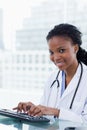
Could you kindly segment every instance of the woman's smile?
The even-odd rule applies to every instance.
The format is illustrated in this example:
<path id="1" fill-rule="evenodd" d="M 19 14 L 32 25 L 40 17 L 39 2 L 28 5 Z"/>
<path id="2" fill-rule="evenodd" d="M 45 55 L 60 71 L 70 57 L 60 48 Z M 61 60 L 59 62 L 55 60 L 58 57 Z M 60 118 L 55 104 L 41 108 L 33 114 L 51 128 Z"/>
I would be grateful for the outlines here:
<path id="1" fill-rule="evenodd" d="M 64 71 L 70 70 L 67 68 L 72 68 L 70 67 L 74 65 L 72 64 L 76 64 L 77 67 L 76 53 L 75 49 L 76 47 L 77 46 L 72 44 L 72 40 L 69 38 L 68 37 L 54 36 L 55 37 L 51 37 L 53 38 L 49 40 L 48 44 L 49 48 L 50 56 L 51 61 L 61 70 L 66 70 Z"/>

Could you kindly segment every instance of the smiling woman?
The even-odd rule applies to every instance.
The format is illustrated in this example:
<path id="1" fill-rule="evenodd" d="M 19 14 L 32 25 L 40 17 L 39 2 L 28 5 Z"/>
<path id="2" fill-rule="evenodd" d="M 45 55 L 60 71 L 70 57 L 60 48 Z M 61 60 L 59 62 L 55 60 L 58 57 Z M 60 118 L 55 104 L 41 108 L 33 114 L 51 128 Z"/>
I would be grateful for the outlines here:
<path id="1" fill-rule="evenodd" d="M 48 34 L 46 38 L 48 43 L 48 47 L 50 51 L 50 58 L 55 65 L 57 66 L 58 70 L 58 71 L 52 73 L 52 74 L 48 80 L 46 85 L 42 100 L 40 104 L 41 105 L 35 105 L 31 102 L 19 102 L 18 106 L 14 108 L 14 110 L 27 112 L 28 114 L 33 116 L 50 115 L 60 119 L 73 121 L 77 122 L 81 122 L 87 121 L 87 108 L 86 110 L 87 104 L 86 105 L 87 99 L 87 93 L 86 89 L 87 87 L 85 77 L 87 74 L 87 62 L 83 62 L 86 61 L 87 61 L 87 56 L 86 58 L 87 52 L 81 48 L 82 41 L 81 38 L 81 33 L 78 29 L 78 28 L 73 25 L 65 23 L 57 25 L 56 25 Z M 85 54 L 82 60 L 80 53 Z M 81 94 L 82 90 L 84 94 L 81 95 Z M 59 84 L 57 85 L 56 86 L 56 81 Z"/>
<path id="2" fill-rule="evenodd" d="M 0 99 L 4 99 L 0 102 L 1 106 L 6 106 L 10 107 L 16 104 L 22 100 L 23 101 L 32 99 L 32 101 L 40 102 L 36 100 L 37 95 L 39 100 L 43 90 L 44 83 L 48 77 L 51 71 L 53 71 L 55 66 L 57 71 L 52 73 L 53 74 L 50 80 L 49 79 L 46 85 L 47 89 L 45 99 L 44 97 L 42 101 L 41 106 L 38 106 L 40 110 L 44 104 L 47 108 L 43 107 L 48 113 L 53 115 L 60 114 L 56 116 L 61 117 L 62 107 L 69 110 L 71 102 L 73 98 L 75 88 L 79 88 L 76 86 L 79 86 L 78 82 L 82 74 L 82 70 L 84 71 L 86 67 L 83 63 L 86 63 L 87 59 L 84 59 L 85 51 L 83 51 L 79 43 L 80 42 L 75 40 L 81 38 L 77 36 L 72 37 L 63 35 L 62 36 L 58 35 L 58 36 L 54 33 L 47 40 L 48 44 L 46 44 L 46 40 L 45 38 L 47 34 L 48 30 L 56 24 L 57 25 L 64 21 L 64 23 L 69 21 L 70 23 L 74 23 L 74 25 L 79 27 L 83 33 L 82 39 L 84 44 L 81 46 L 87 47 L 87 35 L 86 37 L 87 32 L 86 27 L 87 29 L 87 1 L 85 0 L 85 5 L 84 2 L 79 0 L 75 0 L 71 1 L 67 0 L 27 0 L 0 0 L 0 5 L 2 12 L 0 12 L 2 16 L 0 19 L 2 19 L 0 31 L 2 35 L 0 35 L 3 41 L 4 48 L 0 50 L 0 90 L 3 89 L 3 93 L 1 91 Z M 83 119 L 85 117 L 81 114 L 86 114 L 86 110 L 84 113 L 78 111 L 79 107 L 83 108 L 82 104 L 84 104 L 82 101 L 83 98 L 80 101 L 79 94 L 83 90 L 81 84 L 79 91 L 77 91 L 75 99 L 71 106 L 73 113 L 78 113 L 74 116 L 76 116 L 80 114 Z M 68 100 L 65 106 L 61 103 L 57 101 L 61 100 L 65 101 L 64 100 L 67 99 Z M 66 92 L 70 92 L 71 95 L 70 99 Z M 65 81 L 62 88 L 62 80 Z M 83 79 L 80 83 L 84 85 Z M 81 35 L 76 29 L 77 34 Z M 48 107 L 55 108 L 50 110 Z M 73 34 L 71 30 L 69 34 Z M 59 29 L 57 27 L 53 30 Z M 52 86 L 53 80 L 55 82 Z M 49 57 L 49 53 L 50 52 L 50 59 Z M 82 7 L 80 11 L 80 6 Z M 67 87 L 71 85 L 72 87 Z M 67 30 L 69 29 L 65 29 L 65 31 Z M 47 50 L 49 47 L 49 52 L 48 50 Z M 84 73 L 84 77 L 86 77 L 85 75 Z M 85 99 L 84 95 L 82 95 Z M 60 68 L 60 74 L 59 70 Z M 51 18 L 50 16 L 51 13 Z M 83 65 L 83 70 L 82 68 Z M 74 79 L 75 76 L 75 81 Z M 57 112 L 56 110 L 57 107 Z"/>

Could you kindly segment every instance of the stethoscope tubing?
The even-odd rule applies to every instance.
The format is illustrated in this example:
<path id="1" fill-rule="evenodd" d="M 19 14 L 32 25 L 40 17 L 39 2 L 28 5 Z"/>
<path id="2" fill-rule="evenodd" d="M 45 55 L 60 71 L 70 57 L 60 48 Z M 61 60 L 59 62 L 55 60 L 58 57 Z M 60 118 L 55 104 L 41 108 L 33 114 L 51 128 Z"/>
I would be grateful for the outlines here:
<path id="1" fill-rule="evenodd" d="M 75 91 L 73 97 L 69 108 L 72 109 L 72 107 L 74 100 L 76 96 L 77 90 L 78 92 L 79 85 L 81 81 L 83 72 L 83 68 L 82 63 L 80 63 L 81 67 L 81 71 L 79 80 Z"/>
<path id="2" fill-rule="evenodd" d="M 56 78 L 51 85 L 50 88 L 54 85 L 55 82 L 57 82 L 57 89 L 59 86 L 59 82 L 58 78 L 60 71 L 60 69 L 57 74 Z"/>

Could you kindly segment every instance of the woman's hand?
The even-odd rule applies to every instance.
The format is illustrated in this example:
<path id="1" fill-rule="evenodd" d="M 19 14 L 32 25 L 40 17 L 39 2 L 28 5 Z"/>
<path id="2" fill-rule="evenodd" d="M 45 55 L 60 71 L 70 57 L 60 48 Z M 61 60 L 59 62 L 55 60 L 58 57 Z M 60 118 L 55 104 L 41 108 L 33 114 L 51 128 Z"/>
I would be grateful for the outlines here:
<path id="1" fill-rule="evenodd" d="M 60 110 L 59 110 L 55 108 L 48 107 L 40 105 L 35 105 L 31 102 L 20 102 L 17 107 L 13 108 L 13 110 L 17 110 L 17 112 L 22 112 L 22 111 L 26 112 L 30 115 L 35 116 L 50 115 L 52 115 L 58 117 L 59 115 Z"/>
<path id="2" fill-rule="evenodd" d="M 21 111 L 25 112 L 28 112 L 31 107 L 35 105 L 31 102 L 20 102 L 17 107 L 13 108 L 13 110 L 17 110 L 17 112 L 23 112 Z"/>
<path id="3" fill-rule="evenodd" d="M 48 107 L 40 105 L 34 106 L 36 105 L 32 106 L 28 112 L 29 115 L 36 116 L 48 115 L 52 115 L 58 117 L 59 115 L 60 110 L 59 110 L 55 108 Z"/>

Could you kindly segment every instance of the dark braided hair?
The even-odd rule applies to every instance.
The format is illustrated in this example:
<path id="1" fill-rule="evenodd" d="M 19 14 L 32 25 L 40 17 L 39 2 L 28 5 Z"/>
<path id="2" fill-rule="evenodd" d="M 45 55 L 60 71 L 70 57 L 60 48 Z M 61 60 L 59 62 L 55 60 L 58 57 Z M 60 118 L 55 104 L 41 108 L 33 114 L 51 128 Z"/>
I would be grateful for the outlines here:
<path id="1" fill-rule="evenodd" d="M 82 37 L 82 33 L 78 30 L 78 28 L 70 24 L 64 23 L 62 24 L 56 25 L 48 34 L 46 38 L 48 42 L 52 37 L 56 36 L 60 36 L 67 37 L 71 38 L 71 39 L 73 42 L 73 44 L 78 44 L 79 48 L 79 51 L 77 53 L 77 59 L 79 62 L 83 62 L 86 66 L 87 64 L 87 53 L 81 46 L 82 42 L 81 35 Z"/>

